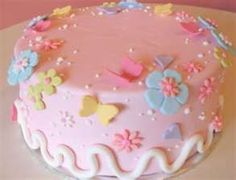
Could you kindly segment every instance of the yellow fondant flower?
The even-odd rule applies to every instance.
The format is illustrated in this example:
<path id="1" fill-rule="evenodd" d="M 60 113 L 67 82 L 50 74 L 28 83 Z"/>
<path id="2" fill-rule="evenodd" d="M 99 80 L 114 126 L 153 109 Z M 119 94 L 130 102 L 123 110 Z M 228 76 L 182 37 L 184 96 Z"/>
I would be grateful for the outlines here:
<path id="1" fill-rule="evenodd" d="M 62 8 L 58 8 L 54 9 L 52 14 L 51 15 L 51 16 L 62 17 L 66 16 L 70 14 L 72 10 L 72 7 L 68 5 L 69 6 L 66 6 Z"/>
<path id="2" fill-rule="evenodd" d="M 41 110 L 45 109 L 45 105 L 42 99 L 42 93 L 41 95 L 42 89 L 40 85 L 41 84 L 38 84 L 34 86 L 30 86 L 28 90 L 28 95 L 30 98 L 34 103 L 35 107 L 37 110 Z"/>
<path id="3" fill-rule="evenodd" d="M 56 87 L 62 83 L 62 81 L 61 77 L 57 75 L 56 71 L 53 69 L 51 69 L 46 72 L 42 72 L 38 74 L 38 78 L 40 82 L 39 84 L 40 84 L 42 91 L 49 95 L 51 95 L 55 93 L 56 91 Z"/>
<path id="4" fill-rule="evenodd" d="M 169 3 L 168 4 L 158 5 L 155 6 L 154 11 L 154 12 L 156 15 L 167 16 L 171 14 L 172 14 L 173 10 L 173 4 Z"/>
<path id="5" fill-rule="evenodd" d="M 232 63 L 229 58 L 229 56 L 225 50 L 221 48 L 217 47 L 215 48 L 214 49 L 214 56 L 220 63 L 223 68 L 226 68 L 232 65 Z"/>
<path id="6" fill-rule="evenodd" d="M 111 8 L 116 6 L 117 5 L 116 2 L 104 2 L 102 5 L 102 7 L 106 7 Z"/>

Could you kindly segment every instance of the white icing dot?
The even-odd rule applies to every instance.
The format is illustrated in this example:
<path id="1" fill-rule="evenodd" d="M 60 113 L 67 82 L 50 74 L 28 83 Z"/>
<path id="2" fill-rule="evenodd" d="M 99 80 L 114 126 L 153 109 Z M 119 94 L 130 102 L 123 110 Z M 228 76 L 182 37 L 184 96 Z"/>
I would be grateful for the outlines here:
<path id="1" fill-rule="evenodd" d="M 189 44 L 189 38 L 185 38 L 185 41 L 184 42 L 186 45 Z"/>
<path id="2" fill-rule="evenodd" d="M 68 24 L 65 24 L 61 27 L 65 30 L 68 28 Z"/>
<path id="3" fill-rule="evenodd" d="M 73 27 L 76 28 L 77 26 L 77 24 L 73 24 Z"/>
<path id="4" fill-rule="evenodd" d="M 209 42 L 207 41 L 203 41 L 203 45 L 206 46 L 210 45 L 209 44 Z"/>
<path id="5" fill-rule="evenodd" d="M 144 9 L 144 12 L 147 13 L 149 11 L 146 9 Z"/>
<path id="6" fill-rule="evenodd" d="M 202 59 L 204 56 L 204 54 L 202 53 L 200 53 L 196 56 L 200 59 Z"/>
<path id="7" fill-rule="evenodd" d="M 190 75 L 188 75 L 187 78 L 189 80 L 193 77 Z"/>
<path id="8" fill-rule="evenodd" d="M 67 65 L 70 66 L 72 65 L 72 62 L 67 62 Z"/>
<path id="9" fill-rule="evenodd" d="M 95 78 L 100 78 L 101 75 L 98 73 L 96 75 L 95 73 Z"/>
<path id="10" fill-rule="evenodd" d="M 134 52 L 134 50 L 135 49 L 131 48 L 129 50 L 130 53 Z"/>
<path id="11" fill-rule="evenodd" d="M 91 85 L 90 84 L 86 84 L 85 87 L 85 89 L 90 89 L 91 87 Z"/>
<path id="12" fill-rule="evenodd" d="M 42 41 L 43 37 L 41 36 L 37 36 L 35 39 L 35 41 L 40 42 Z"/>
<path id="13" fill-rule="evenodd" d="M 151 9 L 151 6 L 146 6 L 146 9 Z"/>
<path id="14" fill-rule="evenodd" d="M 171 150 L 171 148 L 167 148 L 167 151 L 170 152 Z"/>
<path id="15" fill-rule="evenodd" d="M 113 89 L 112 87 L 113 91 L 117 91 L 118 87 L 113 87 Z"/>
<path id="16" fill-rule="evenodd" d="M 92 10 L 91 14 L 92 16 L 96 16 L 96 15 Z"/>
<path id="17" fill-rule="evenodd" d="M 157 120 L 154 116 L 153 118 L 152 116 L 151 121 L 156 121 Z"/>
<path id="18" fill-rule="evenodd" d="M 180 147 L 177 143 L 175 146 L 176 150 L 177 149 Z"/>
<path id="19" fill-rule="evenodd" d="M 102 16 L 103 14 L 103 12 L 99 12 L 98 15 Z"/>
<path id="20" fill-rule="evenodd" d="M 143 84 L 143 81 L 139 81 L 138 84 L 140 86 L 144 85 Z"/>
<path id="21" fill-rule="evenodd" d="M 102 137 L 108 137 L 110 135 L 108 133 L 104 133 L 103 132 Z"/>
<path id="22" fill-rule="evenodd" d="M 78 52 L 78 50 L 73 50 L 73 54 L 77 54 Z"/>
<path id="23" fill-rule="evenodd" d="M 139 113 L 138 116 L 144 116 L 144 113 Z"/>
<path id="24" fill-rule="evenodd" d="M 62 28 L 60 27 L 58 27 L 58 30 L 62 30 Z"/>
<path id="25" fill-rule="evenodd" d="M 210 50 L 208 50 L 208 54 L 211 54 L 213 52 Z"/>
<path id="26" fill-rule="evenodd" d="M 184 109 L 184 114 L 186 114 L 186 115 L 190 114 L 191 111 L 192 110 L 188 107 Z"/>
<path id="27" fill-rule="evenodd" d="M 208 64 L 209 62 L 208 61 L 204 61 L 204 64 Z"/>
<path id="28" fill-rule="evenodd" d="M 198 117 L 198 119 L 203 121 L 204 120 L 206 119 L 205 112 L 201 112 L 201 113 Z"/>
<path id="29" fill-rule="evenodd" d="M 130 100 L 131 99 L 127 98 L 126 97 L 125 102 L 130 102 Z"/>
<path id="30" fill-rule="evenodd" d="M 74 12 L 73 14 L 70 15 L 70 18 L 76 17 L 75 16 Z"/>
<path id="31" fill-rule="evenodd" d="M 156 112 L 154 110 L 150 109 L 148 110 L 147 111 L 147 115 L 152 115 Z"/>

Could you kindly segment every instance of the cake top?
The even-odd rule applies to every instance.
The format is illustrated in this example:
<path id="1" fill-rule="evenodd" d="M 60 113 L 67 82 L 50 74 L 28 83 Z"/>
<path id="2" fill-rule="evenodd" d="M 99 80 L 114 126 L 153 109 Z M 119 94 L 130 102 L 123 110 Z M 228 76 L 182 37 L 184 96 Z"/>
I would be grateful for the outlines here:
<path id="1" fill-rule="evenodd" d="M 142 92 L 148 88 L 152 88 L 152 80 L 165 79 L 162 83 L 162 89 L 165 96 L 175 97 L 179 94 L 186 100 L 188 96 L 188 86 L 197 83 L 213 71 L 222 67 L 224 68 L 230 66 L 231 62 L 228 57 L 230 53 L 235 54 L 232 45 L 218 29 L 214 21 L 203 17 L 193 17 L 184 12 L 175 12 L 172 4 L 164 4 L 150 5 L 139 3 L 135 1 L 122 1 L 119 3 L 105 3 L 98 7 L 91 7 L 87 8 L 73 9 L 69 6 L 55 9 L 50 15 L 36 17 L 27 26 L 22 37 L 17 41 L 13 60 L 9 70 L 9 76 L 8 81 L 12 86 L 22 82 L 30 85 L 29 91 L 32 95 L 41 90 L 39 86 L 31 87 L 38 81 L 55 86 L 61 85 L 59 89 L 69 89 L 75 92 L 90 92 L 95 95 L 102 93 Z M 52 94 L 56 92 L 56 88 L 48 88 L 48 93 Z M 159 74 L 150 74 L 155 71 L 159 71 Z M 191 84 L 184 83 L 191 79 Z M 179 91 L 186 92 L 181 95 Z M 207 68 L 209 63 L 212 68 Z M 214 59 L 211 61 L 206 59 Z"/>

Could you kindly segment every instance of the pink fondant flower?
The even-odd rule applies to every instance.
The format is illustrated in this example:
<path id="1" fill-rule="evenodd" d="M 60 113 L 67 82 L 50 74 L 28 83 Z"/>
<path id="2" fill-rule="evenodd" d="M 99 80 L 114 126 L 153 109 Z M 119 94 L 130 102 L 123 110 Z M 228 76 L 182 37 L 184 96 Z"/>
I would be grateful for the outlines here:
<path id="1" fill-rule="evenodd" d="M 202 64 L 195 62 L 194 62 L 190 61 L 192 62 L 187 62 L 184 66 L 184 70 L 188 72 L 189 73 L 197 73 L 201 72 L 204 68 Z"/>
<path id="2" fill-rule="evenodd" d="M 214 131 L 217 132 L 217 133 L 222 131 L 223 127 L 223 120 L 221 116 L 217 115 L 215 115 L 212 122 L 211 121 L 211 125 Z"/>
<path id="3" fill-rule="evenodd" d="M 38 50 L 46 50 L 46 51 L 58 49 L 62 44 L 64 42 L 61 40 L 44 40 L 46 41 L 39 42 L 35 44 L 35 48 Z"/>
<path id="4" fill-rule="evenodd" d="M 203 84 L 200 88 L 199 100 L 203 103 L 205 102 L 206 98 L 210 96 L 215 90 L 214 84 L 215 78 L 213 77 L 206 79 Z"/>
<path id="5" fill-rule="evenodd" d="M 123 150 L 127 152 L 130 152 L 136 149 L 140 148 L 141 144 L 141 142 L 143 139 L 138 131 L 130 132 L 129 130 L 125 129 L 124 132 L 115 134 L 114 136 L 113 143 L 118 149 L 118 150 L 122 151 Z"/>
<path id="6" fill-rule="evenodd" d="M 178 95 L 180 91 L 180 90 L 177 83 L 174 78 L 170 77 L 166 77 L 160 82 L 160 86 L 162 91 L 164 95 L 168 97 L 170 96 L 174 97 Z"/>

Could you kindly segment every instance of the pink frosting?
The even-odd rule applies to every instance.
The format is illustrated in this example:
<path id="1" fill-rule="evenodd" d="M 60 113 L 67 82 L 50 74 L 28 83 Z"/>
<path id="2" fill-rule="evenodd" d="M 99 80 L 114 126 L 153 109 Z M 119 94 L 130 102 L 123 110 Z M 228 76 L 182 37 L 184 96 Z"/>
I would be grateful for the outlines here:
<path id="1" fill-rule="evenodd" d="M 208 100 L 203 103 L 198 99 L 201 85 L 210 77 L 215 77 L 214 89 L 219 89 L 220 84 L 218 80 L 221 75 L 221 68 L 211 53 L 215 46 L 211 38 L 209 34 L 204 34 L 194 37 L 182 30 L 181 26 L 174 16 L 168 16 L 164 17 L 155 15 L 151 11 L 146 13 L 142 10 L 132 10 L 114 15 L 97 15 L 96 8 L 90 8 L 85 11 L 77 10 L 74 16 L 53 20 L 49 31 L 30 33 L 25 32 L 24 37 L 18 40 L 15 50 L 16 55 L 22 50 L 29 48 L 29 41 L 33 41 L 39 36 L 49 39 L 60 39 L 64 41 L 63 45 L 59 48 L 51 51 L 46 51 L 40 54 L 40 62 L 31 78 L 20 85 L 20 96 L 29 107 L 30 119 L 27 126 L 32 130 L 41 130 L 47 136 L 50 153 L 59 145 L 64 144 L 71 148 L 77 156 L 78 166 L 86 169 L 88 165 L 86 159 L 86 150 L 93 144 L 105 144 L 113 150 L 123 169 L 132 170 L 135 166 L 139 158 L 146 150 L 156 147 L 161 147 L 166 150 L 171 161 L 177 157 L 182 146 L 186 139 L 197 133 L 201 133 L 205 136 L 212 118 L 212 113 L 219 110 L 218 97 L 221 91 L 214 91 Z M 150 70 L 157 68 L 153 63 L 154 57 L 163 54 L 174 56 L 175 60 L 168 68 L 175 69 L 181 74 L 185 83 L 189 88 L 189 99 L 176 114 L 169 116 L 163 115 L 158 111 L 151 110 L 144 98 L 145 85 L 144 80 Z M 37 83 L 36 74 L 42 71 L 46 71 L 54 67 L 64 80 L 63 84 L 57 87 L 57 93 L 51 96 L 44 95 L 45 110 L 39 111 L 35 110 L 32 102 L 28 97 L 28 87 Z M 95 95 L 102 103 L 114 104 L 121 109 L 119 113 L 108 126 L 103 126 L 95 115 L 84 118 L 79 116 L 81 100 L 84 95 Z M 119 87 L 104 80 L 103 73 L 107 68 L 119 73 L 121 62 L 124 57 L 129 57 L 145 65 L 145 70 L 137 80 L 131 82 L 131 86 Z M 205 69 L 189 78 L 184 73 L 179 67 L 191 60 L 196 58 L 199 53 L 206 55 L 198 61 L 208 64 Z M 165 140 L 162 135 L 169 125 L 177 122 L 181 127 L 182 140 L 171 139 Z M 153 160 L 146 170 L 146 174 L 157 172 L 159 168 Z M 112 175 L 105 163 L 102 159 L 100 174 Z M 207 40 L 212 42 L 207 47 L 202 44 Z M 137 131 L 141 136 L 129 134 Z M 176 90 L 172 89 L 171 94 L 177 94 Z M 57 58 L 64 58 L 57 64 Z M 123 151 L 117 150 L 117 143 Z M 65 113 L 69 118 L 64 117 Z M 185 43 L 187 38 L 189 43 Z M 130 140 L 128 136 L 133 136 Z"/>

